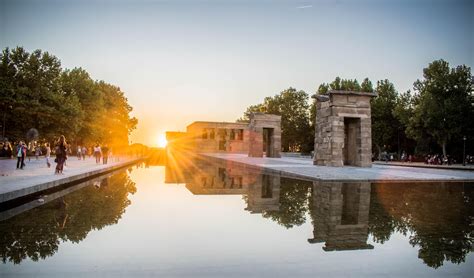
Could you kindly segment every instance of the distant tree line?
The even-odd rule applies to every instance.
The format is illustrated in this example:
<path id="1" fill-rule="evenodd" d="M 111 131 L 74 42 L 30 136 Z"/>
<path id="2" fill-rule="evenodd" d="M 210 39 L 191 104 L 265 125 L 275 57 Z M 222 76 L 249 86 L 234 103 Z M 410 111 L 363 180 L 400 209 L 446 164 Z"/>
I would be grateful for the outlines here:
<path id="1" fill-rule="evenodd" d="M 128 145 L 128 134 L 137 127 L 137 119 L 129 115 L 132 109 L 120 88 L 102 81 L 93 80 L 83 68 L 65 69 L 61 68 L 61 63 L 59 59 L 49 53 L 38 50 L 29 53 L 20 46 L 14 49 L 5 48 L 0 55 L 0 95 L 1 123 L 5 122 L 5 137 L 12 141 L 31 139 L 27 133 L 31 129 L 37 130 L 36 136 L 38 140 L 50 141 L 62 134 L 69 140 L 79 144 L 92 144 L 98 142 L 106 142 L 112 145 Z"/>
<path id="2" fill-rule="evenodd" d="M 387 79 L 377 81 L 374 89 L 372 82 L 367 77 L 360 83 L 355 79 L 342 79 L 338 77 L 330 83 L 321 83 L 315 94 L 325 94 L 332 90 L 340 90 L 366 92 L 375 92 L 377 96 L 371 99 L 372 119 L 372 136 L 373 150 L 377 155 L 384 151 L 422 155 L 430 153 L 439 153 L 454 155 L 460 159 L 462 155 L 463 137 L 466 136 L 466 149 L 467 153 L 471 152 L 474 134 L 474 102 L 471 69 L 463 64 L 452 69 L 445 60 L 436 60 L 429 64 L 427 68 L 423 69 L 423 79 L 414 81 L 413 91 L 399 93 L 392 82 Z M 316 113 L 315 101 L 310 101 L 309 95 L 301 90 L 289 88 L 272 97 L 266 97 L 262 103 L 249 106 L 240 120 L 248 120 L 251 112 L 264 112 L 282 116 L 282 151 L 289 151 L 310 152 L 314 147 L 314 140 Z"/>

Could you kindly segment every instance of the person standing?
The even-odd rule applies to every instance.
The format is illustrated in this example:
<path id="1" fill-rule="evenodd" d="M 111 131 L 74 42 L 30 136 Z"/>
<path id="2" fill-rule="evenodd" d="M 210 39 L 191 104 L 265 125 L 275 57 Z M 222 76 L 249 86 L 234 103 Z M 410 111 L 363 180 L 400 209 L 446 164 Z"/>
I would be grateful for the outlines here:
<path id="1" fill-rule="evenodd" d="M 17 146 L 16 150 L 17 162 L 17 169 L 19 169 L 23 170 L 24 164 L 25 166 L 24 161 L 26 153 L 25 145 L 24 144 L 21 140 Z"/>
<path id="2" fill-rule="evenodd" d="M 82 153 L 82 149 L 80 145 L 79 146 L 78 144 L 76 153 L 78 160 L 81 160 Z"/>
<path id="3" fill-rule="evenodd" d="M 3 145 L 1 150 L 1 154 L 0 156 L 10 158 L 12 158 L 12 155 L 13 151 L 10 142 L 6 141 L 5 141 Z"/>
<path id="4" fill-rule="evenodd" d="M 95 148 L 94 146 L 94 156 L 96 159 L 96 164 L 99 164 L 100 163 L 101 153 L 102 153 L 99 144 L 96 144 Z"/>
<path id="5" fill-rule="evenodd" d="M 106 143 L 102 148 L 102 154 L 103 164 L 107 164 L 108 161 L 109 149 Z"/>
<path id="6" fill-rule="evenodd" d="M 45 156 L 46 163 L 48 168 L 50 168 L 51 165 L 49 159 L 50 159 L 51 149 L 49 143 L 45 143 L 45 147 L 46 151 Z"/>
<path id="7" fill-rule="evenodd" d="M 56 168 L 55 174 L 62 174 L 63 172 L 64 163 L 66 162 L 67 158 L 67 150 L 68 152 L 67 143 L 64 135 L 61 135 L 58 140 L 56 144 L 56 157 L 55 162 L 57 163 Z"/>
<path id="8" fill-rule="evenodd" d="M 85 146 L 83 146 L 81 152 L 82 156 L 82 160 L 86 160 L 85 159 L 87 152 L 87 147 Z"/>

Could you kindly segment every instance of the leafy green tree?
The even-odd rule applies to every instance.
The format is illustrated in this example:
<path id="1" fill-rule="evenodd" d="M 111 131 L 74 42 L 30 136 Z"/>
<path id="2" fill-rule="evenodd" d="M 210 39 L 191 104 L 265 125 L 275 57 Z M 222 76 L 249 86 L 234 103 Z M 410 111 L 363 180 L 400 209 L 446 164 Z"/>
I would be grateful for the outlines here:
<path id="1" fill-rule="evenodd" d="M 37 50 L 30 54 L 20 47 L 18 47 L 10 51 L 7 47 L 2 53 L 0 58 L 2 62 L 1 80 L 7 86 L 0 91 L 2 99 L 12 108 L 6 118 L 8 125 L 6 136 L 15 139 L 23 139 L 30 128 L 36 128 L 39 132 L 41 137 L 48 138 L 62 134 L 73 137 L 79 128 L 81 115 L 79 100 L 75 97 L 69 97 L 63 94 L 60 81 L 61 67 L 59 59 L 49 53 Z"/>
<path id="2" fill-rule="evenodd" d="M 365 78 L 361 84 L 360 87 L 360 91 L 365 92 L 372 92 L 374 91 L 372 83 L 368 78 Z"/>
<path id="3" fill-rule="evenodd" d="M 367 78 L 365 78 L 362 84 L 358 84 L 360 83 L 355 79 L 341 79 L 340 77 L 336 77 L 334 81 L 328 84 L 327 83 L 323 83 L 318 87 L 317 94 L 326 94 L 331 90 L 342 90 L 346 91 L 367 92 L 373 92 L 373 89 L 371 81 Z"/>
<path id="4" fill-rule="evenodd" d="M 39 50 L 29 53 L 20 46 L 12 50 L 5 48 L 0 55 L 0 107 L 6 119 L 6 137 L 12 140 L 24 140 L 29 129 L 34 128 L 38 130 L 40 139 L 50 141 L 62 134 L 70 141 L 82 144 L 91 144 L 98 141 L 118 145 L 128 145 L 128 137 L 131 131 L 136 128 L 137 120 L 129 115 L 132 109 L 120 88 L 103 82 L 93 81 L 85 70 L 80 68 L 75 68 L 71 70 L 63 70 L 58 58 L 46 52 Z"/>
<path id="5" fill-rule="evenodd" d="M 282 130 L 282 147 L 283 151 L 297 151 L 308 152 L 312 149 L 314 140 L 314 129 L 311 129 L 309 116 L 309 96 L 302 90 L 298 91 L 293 88 L 289 88 L 272 97 L 266 97 L 263 103 L 248 107 L 244 115 L 243 119 L 248 119 L 251 112 L 262 112 L 271 114 L 282 115 L 282 121 L 281 126 Z"/>
<path id="6" fill-rule="evenodd" d="M 128 101 L 124 94 L 119 87 L 101 81 L 97 84 L 99 91 L 102 92 L 104 100 L 104 109 L 105 111 L 102 115 L 100 123 L 103 129 L 102 132 L 102 141 L 105 141 L 113 145 L 128 145 L 128 136 L 136 127 L 137 123 L 137 119 L 129 115 L 133 108 L 128 104 Z"/>
<path id="7" fill-rule="evenodd" d="M 371 99 L 372 129 L 372 143 L 376 148 L 379 154 L 381 153 L 384 148 L 390 151 L 393 146 L 397 144 L 397 137 L 401 127 L 400 123 L 392 113 L 396 105 L 397 97 L 397 92 L 393 84 L 388 79 L 377 81 L 376 92 L 377 96 Z"/>
<path id="8" fill-rule="evenodd" d="M 325 83 L 323 83 L 318 87 L 317 94 L 321 94 L 322 95 L 327 94 L 330 88 L 330 85 Z"/>
<path id="9" fill-rule="evenodd" d="M 73 69 L 64 71 L 61 76 L 61 83 L 63 92 L 68 96 L 73 97 L 77 97 L 80 103 L 82 114 L 82 123 L 78 131 L 76 136 L 78 143 L 89 143 L 87 144 L 95 143 L 100 137 L 101 126 L 98 120 L 105 111 L 103 98 L 95 83 L 84 69 L 80 68 L 75 68 Z"/>
<path id="10" fill-rule="evenodd" d="M 474 105 L 472 93 L 472 78 L 470 68 L 464 65 L 458 66 L 455 68 L 450 68 L 449 63 L 443 60 L 436 60 L 429 64 L 429 66 L 423 70 L 423 80 L 417 80 L 414 84 L 414 88 L 417 95 L 417 101 L 413 112 L 413 116 L 409 122 L 408 132 L 412 138 L 420 140 L 425 133 L 432 137 L 439 145 L 442 149 L 443 155 L 447 154 L 446 146 L 455 138 L 459 138 L 466 134 L 471 138 L 473 134 L 472 123 L 474 116 Z"/>

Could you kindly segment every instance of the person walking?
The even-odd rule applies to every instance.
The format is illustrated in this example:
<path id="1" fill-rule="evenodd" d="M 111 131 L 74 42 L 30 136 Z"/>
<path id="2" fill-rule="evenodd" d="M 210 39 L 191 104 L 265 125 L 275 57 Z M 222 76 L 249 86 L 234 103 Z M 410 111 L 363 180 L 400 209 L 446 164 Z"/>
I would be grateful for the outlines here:
<path id="1" fill-rule="evenodd" d="M 101 153 L 101 149 L 99 145 L 100 144 L 96 144 L 96 146 L 94 148 L 94 156 L 96 159 L 96 164 L 100 164 L 100 160 L 102 152 Z"/>
<path id="2" fill-rule="evenodd" d="M 20 141 L 16 149 L 17 163 L 17 167 L 15 168 L 23 170 L 23 168 L 25 165 L 24 161 L 26 153 L 26 147 L 23 142 L 24 141 Z"/>
<path id="3" fill-rule="evenodd" d="M 41 149 L 39 145 L 36 145 L 34 149 L 35 149 L 35 156 L 36 160 L 38 160 L 40 155 L 42 155 Z"/>
<path id="4" fill-rule="evenodd" d="M 48 169 L 49 168 L 51 167 L 51 164 L 49 160 L 50 159 L 51 151 L 50 145 L 49 143 L 45 143 L 45 150 L 46 148 L 45 158 Z"/>
<path id="5" fill-rule="evenodd" d="M 102 148 L 102 154 L 103 164 L 107 164 L 108 162 L 109 149 L 106 143 Z"/>
<path id="6" fill-rule="evenodd" d="M 66 162 L 67 158 L 67 150 L 68 152 L 67 143 L 64 135 L 61 135 L 56 143 L 56 157 L 55 162 L 57 163 L 56 168 L 55 174 L 62 174 L 63 172 L 64 163 Z"/>

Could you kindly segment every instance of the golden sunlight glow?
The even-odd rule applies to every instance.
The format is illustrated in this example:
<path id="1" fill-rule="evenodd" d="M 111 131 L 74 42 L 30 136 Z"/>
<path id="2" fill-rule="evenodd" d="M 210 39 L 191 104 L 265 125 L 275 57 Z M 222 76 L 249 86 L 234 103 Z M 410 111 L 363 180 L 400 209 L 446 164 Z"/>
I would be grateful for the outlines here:
<path id="1" fill-rule="evenodd" d="M 164 134 L 160 134 L 157 139 L 157 143 L 158 147 L 162 148 L 166 147 L 168 142 L 167 143 L 166 136 Z"/>

